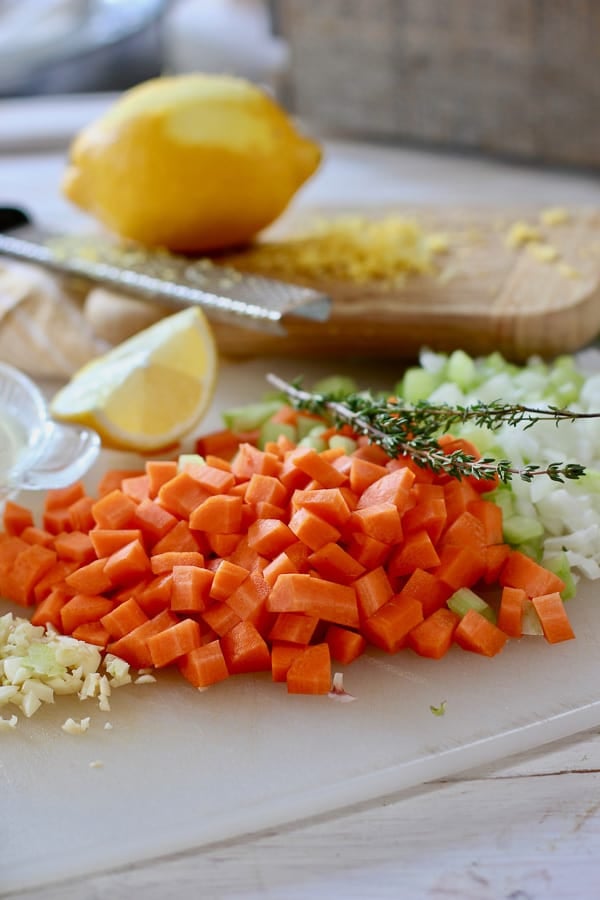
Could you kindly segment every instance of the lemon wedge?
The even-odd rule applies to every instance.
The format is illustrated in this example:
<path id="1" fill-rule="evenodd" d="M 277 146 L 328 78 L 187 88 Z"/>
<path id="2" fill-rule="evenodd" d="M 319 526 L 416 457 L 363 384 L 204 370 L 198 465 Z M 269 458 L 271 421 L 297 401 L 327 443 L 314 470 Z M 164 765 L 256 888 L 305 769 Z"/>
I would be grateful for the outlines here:
<path id="1" fill-rule="evenodd" d="M 86 425 L 96 430 L 107 447 L 140 451 L 153 451 L 175 444 L 198 424 L 207 410 L 212 399 L 218 366 L 218 356 L 210 325 L 201 309 L 191 307 L 157 322 L 81 368 L 51 401 L 50 410 L 53 417 L 61 421 Z"/>

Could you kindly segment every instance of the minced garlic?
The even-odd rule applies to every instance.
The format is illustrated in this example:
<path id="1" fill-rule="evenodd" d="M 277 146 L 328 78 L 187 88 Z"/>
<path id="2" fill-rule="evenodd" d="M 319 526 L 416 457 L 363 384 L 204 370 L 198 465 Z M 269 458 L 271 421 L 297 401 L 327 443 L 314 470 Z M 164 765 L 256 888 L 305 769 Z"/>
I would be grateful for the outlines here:
<path id="1" fill-rule="evenodd" d="M 541 262 L 553 262 L 557 260 L 559 256 L 558 250 L 554 246 L 540 242 L 532 242 L 527 245 L 528 252 Z"/>
<path id="2" fill-rule="evenodd" d="M 512 224 L 509 229 L 506 236 L 506 242 L 509 247 L 518 248 L 530 242 L 540 242 L 542 238 L 539 230 L 525 222 L 520 221 Z"/>
<path id="3" fill-rule="evenodd" d="M 557 207 L 553 207 L 542 211 L 540 214 L 540 219 L 541 223 L 547 226 L 554 226 L 567 223 L 570 219 L 570 215 L 567 209 Z"/>

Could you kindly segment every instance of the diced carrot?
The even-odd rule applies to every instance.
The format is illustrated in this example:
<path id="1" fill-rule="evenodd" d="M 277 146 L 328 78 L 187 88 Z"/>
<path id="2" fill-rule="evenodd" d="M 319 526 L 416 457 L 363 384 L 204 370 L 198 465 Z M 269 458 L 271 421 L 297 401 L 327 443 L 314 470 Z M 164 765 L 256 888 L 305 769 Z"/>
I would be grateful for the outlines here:
<path id="1" fill-rule="evenodd" d="M 445 501 L 443 497 L 432 497 L 424 501 L 417 501 L 416 505 L 405 512 L 402 518 L 402 527 L 405 534 L 413 533 L 424 529 L 429 535 L 433 543 L 437 543 L 446 525 L 447 517 Z M 424 485 L 428 487 L 439 487 L 432 485 Z"/>
<path id="2" fill-rule="evenodd" d="M 349 476 L 349 481 L 351 489 L 357 494 L 361 494 L 373 483 L 387 474 L 388 470 L 383 466 L 359 457 L 353 456 L 351 459 L 351 466 Z"/>
<path id="3" fill-rule="evenodd" d="M 318 617 L 308 615 L 301 613 L 290 613 L 284 612 L 278 614 L 268 635 L 269 641 L 280 641 L 293 644 L 308 644 L 312 638 L 317 627 L 319 621 Z"/>
<path id="4" fill-rule="evenodd" d="M 525 591 L 519 588 L 514 588 L 506 586 L 502 590 L 496 623 L 501 630 L 510 637 L 519 638 L 522 634 L 522 624 L 524 603 L 527 598 Z"/>
<path id="5" fill-rule="evenodd" d="M 65 634 L 71 634 L 75 628 L 84 623 L 99 621 L 102 617 L 112 610 L 115 605 L 113 601 L 101 595 L 75 594 L 60 609 L 61 629 Z"/>
<path id="6" fill-rule="evenodd" d="M 283 507 L 277 506 L 271 503 L 263 501 L 259 501 L 254 507 L 247 504 L 244 505 L 242 523 L 247 528 L 250 523 L 260 518 L 277 518 L 284 520 L 287 516 L 287 510 Z"/>
<path id="7" fill-rule="evenodd" d="M 34 603 L 40 603 L 48 594 L 52 590 L 56 587 L 60 587 L 66 589 L 71 594 L 75 592 L 71 587 L 66 585 L 65 578 L 79 568 L 77 563 L 73 561 L 63 560 L 57 559 L 45 575 L 36 582 L 33 591 Z"/>
<path id="8" fill-rule="evenodd" d="M 201 614 L 202 619 L 218 636 L 222 637 L 242 620 L 229 606 L 222 602 L 218 601 L 209 605 Z"/>
<path id="9" fill-rule="evenodd" d="M 287 490 L 277 477 L 257 473 L 253 473 L 248 483 L 245 495 L 245 499 L 247 503 L 256 504 L 260 502 L 267 502 L 277 506 L 283 506 L 287 499 Z"/>
<path id="10" fill-rule="evenodd" d="M 331 688 L 331 661 L 328 643 L 321 643 L 306 647 L 301 655 L 293 660 L 287 672 L 286 681 L 288 693 L 295 694 L 328 694 Z"/>
<path id="11" fill-rule="evenodd" d="M 383 503 L 393 503 L 402 514 L 409 504 L 410 491 L 416 477 L 406 466 L 390 472 L 373 483 L 362 492 L 358 501 L 357 509 L 365 509 Z"/>
<path id="12" fill-rule="evenodd" d="M 53 625 L 57 630 L 61 630 L 62 626 L 61 617 L 61 611 L 64 606 L 71 597 L 71 594 L 57 587 L 51 590 L 44 599 L 39 602 L 32 615 L 30 620 L 33 625 L 39 626 Z"/>
<path id="13" fill-rule="evenodd" d="M 93 559 L 94 560 L 87 564 L 79 567 L 65 577 L 65 581 L 68 586 L 77 593 L 97 594 L 101 594 L 107 591 L 112 587 L 112 583 L 109 577 L 105 571 L 106 558 Z"/>
<path id="14" fill-rule="evenodd" d="M 245 443 L 240 444 L 236 454 L 233 459 L 231 464 L 233 473 L 239 480 L 249 480 L 253 474 L 262 474 L 276 476 L 279 470 L 279 458 L 274 454 L 269 454 L 261 450 L 246 441 Z"/>
<path id="15" fill-rule="evenodd" d="M 428 532 L 423 529 L 407 535 L 403 543 L 393 550 L 388 562 L 388 570 L 390 577 L 395 578 L 411 574 L 416 569 L 430 570 L 439 565 L 441 561 Z"/>
<path id="16" fill-rule="evenodd" d="M 439 608 L 412 629 L 408 634 L 407 639 L 408 644 L 418 655 L 434 659 L 440 659 L 447 653 L 452 644 L 455 630 L 460 620 L 459 616 L 447 608 Z"/>
<path id="17" fill-rule="evenodd" d="M 79 625 L 73 630 L 72 635 L 76 639 L 99 647 L 105 650 L 110 639 L 110 635 L 104 626 L 99 622 L 87 622 Z"/>
<path id="18" fill-rule="evenodd" d="M 205 562 L 204 555 L 197 551 L 167 551 L 157 554 L 153 554 L 150 559 L 151 572 L 155 575 L 165 574 L 172 571 L 175 566 L 188 566 L 203 567 Z"/>
<path id="19" fill-rule="evenodd" d="M 196 452 L 202 456 L 215 455 L 229 460 L 233 457 L 239 446 L 240 442 L 239 436 L 229 429 L 221 429 L 203 435 L 196 440 Z"/>
<path id="20" fill-rule="evenodd" d="M 133 477 L 144 474 L 144 470 L 118 469 L 112 469 L 104 473 L 98 485 L 97 492 L 98 498 L 102 498 L 117 489 L 120 490 L 123 478 Z"/>
<path id="21" fill-rule="evenodd" d="M 85 496 L 85 489 L 81 481 L 77 481 L 72 484 L 62 488 L 49 489 L 46 493 L 44 499 L 44 511 L 62 510 L 68 508 L 69 506 Z"/>
<path id="22" fill-rule="evenodd" d="M 419 465 L 414 459 L 402 454 L 386 463 L 387 471 L 393 471 L 398 468 L 407 468 L 412 472 L 415 477 L 415 484 L 429 484 L 433 482 L 436 476 L 427 465 Z"/>
<path id="23" fill-rule="evenodd" d="M 35 586 L 53 566 L 58 558 L 53 550 L 36 544 L 26 546 L 15 558 L 6 579 L 8 598 L 24 606 L 34 603 L 34 590 Z"/>
<path id="24" fill-rule="evenodd" d="M 466 479 L 449 479 L 444 485 L 444 498 L 446 506 L 447 518 L 447 522 L 450 524 L 462 513 L 468 509 L 469 504 L 479 499 L 478 493 Z"/>
<path id="25" fill-rule="evenodd" d="M 484 548 L 485 570 L 483 577 L 484 582 L 489 585 L 497 583 L 499 579 L 501 571 L 511 551 L 509 545 L 501 543 L 499 544 L 493 544 L 489 545 Z"/>
<path id="26" fill-rule="evenodd" d="M 358 447 L 353 453 L 354 457 L 367 460 L 381 466 L 385 466 L 390 460 L 390 458 L 383 449 L 376 444 L 370 442 L 366 436 L 360 436 L 357 440 Z"/>
<path id="27" fill-rule="evenodd" d="M 117 641 L 108 644 L 107 651 L 122 658 L 135 668 L 150 668 L 153 664 L 152 656 L 147 641 L 153 636 L 179 623 L 178 617 L 169 610 L 164 610 Z"/>
<path id="28" fill-rule="evenodd" d="M 309 564 L 324 578 L 343 583 L 349 583 L 360 577 L 365 571 L 365 567 L 358 562 L 345 550 L 339 544 L 331 542 L 326 544 L 308 557 Z"/>
<path id="29" fill-rule="evenodd" d="M 461 619 L 454 632 L 454 641 L 464 649 L 490 657 L 494 656 L 502 650 L 508 638 L 504 632 L 474 609 L 469 609 Z"/>
<path id="30" fill-rule="evenodd" d="M 333 489 L 309 490 L 297 490 L 292 498 L 294 507 L 299 508 L 304 508 L 309 510 L 339 530 L 350 520 L 351 511 L 342 488 L 331 488 Z"/>
<path id="31" fill-rule="evenodd" d="M 189 681 L 194 687 L 201 689 L 225 680 L 229 675 L 225 660 L 219 640 L 213 640 L 190 651 L 180 658 L 177 663 L 179 670 L 185 679 Z"/>
<path id="32" fill-rule="evenodd" d="M 500 573 L 499 582 L 501 586 L 519 587 L 526 591 L 529 598 L 550 594 L 557 591 L 560 593 L 565 587 L 564 581 L 557 575 L 539 564 L 521 552 L 513 550 L 509 555 Z"/>
<path id="33" fill-rule="evenodd" d="M 347 544 L 347 550 L 350 555 L 367 570 L 372 569 L 384 564 L 390 554 L 391 545 L 375 539 L 366 534 L 358 532 L 352 534 Z"/>
<path id="34" fill-rule="evenodd" d="M 48 547 L 52 547 L 55 536 L 44 529 L 33 526 L 26 526 L 20 533 L 20 538 L 30 544 L 37 544 Z"/>
<path id="35" fill-rule="evenodd" d="M 160 539 L 157 543 L 152 546 L 152 554 L 157 555 L 165 552 L 176 551 L 182 552 L 193 551 L 203 552 L 203 550 L 198 537 L 192 534 L 187 521 L 181 519 L 177 524 Z"/>
<path id="36" fill-rule="evenodd" d="M 287 673 L 293 661 L 301 655 L 304 649 L 303 645 L 295 644 L 288 644 L 280 642 L 274 642 L 271 647 L 271 664 L 272 680 L 275 682 L 286 682 Z"/>
<path id="37" fill-rule="evenodd" d="M 379 608 L 392 599 L 394 592 L 386 571 L 382 566 L 378 567 L 369 571 L 354 581 L 353 586 L 356 592 L 359 613 L 361 621 L 370 618 Z"/>
<path id="38" fill-rule="evenodd" d="M 109 637 L 116 640 L 124 636 L 149 620 L 148 616 L 139 605 L 135 598 L 131 597 L 100 618 L 101 623 L 108 633 Z"/>
<path id="39" fill-rule="evenodd" d="M 171 607 L 172 611 L 180 614 L 201 612 L 208 606 L 210 589 L 213 578 L 213 573 L 204 568 L 193 565 L 177 565 L 173 567 L 172 580 Z"/>
<path id="40" fill-rule="evenodd" d="M 267 643 L 253 623 L 249 621 L 241 621 L 220 638 L 223 654 L 230 674 L 241 674 L 253 672 L 271 671 L 271 657 Z"/>
<path id="41" fill-rule="evenodd" d="M 148 477 L 148 488 L 149 496 L 152 500 L 157 497 L 160 487 L 176 475 L 178 471 L 178 464 L 177 460 L 147 460 L 145 464 L 145 473 Z"/>
<path id="42" fill-rule="evenodd" d="M 137 602 L 148 617 L 152 618 L 162 611 L 170 608 L 172 585 L 172 572 L 158 575 L 145 584 L 136 595 Z"/>
<path id="43" fill-rule="evenodd" d="M 288 554 L 284 551 L 278 555 L 266 565 L 263 571 L 263 576 L 269 587 L 272 587 L 280 574 L 293 574 L 298 572 L 298 570 Z"/>
<path id="44" fill-rule="evenodd" d="M 420 569 L 415 569 L 401 589 L 397 596 L 402 600 L 410 598 L 418 600 L 421 604 L 425 619 L 438 609 L 445 606 L 446 602 L 453 592 L 452 588 L 430 572 Z"/>
<path id="45" fill-rule="evenodd" d="M 205 463 L 191 463 L 186 465 L 184 471 L 190 476 L 211 496 L 226 493 L 235 483 L 235 477 L 229 469 L 225 470 L 221 468 L 213 467 Z"/>
<path id="46" fill-rule="evenodd" d="M 147 639 L 147 643 L 151 656 L 153 665 L 157 668 L 161 668 L 174 662 L 202 645 L 202 636 L 200 626 L 196 621 L 190 618 L 186 618 Z"/>
<path id="47" fill-rule="evenodd" d="M 257 553 L 272 559 L 296 541 L 296 536 L 291 527 L 278 519 L 259 519 L 248 528 L 248 546 Z"/>
<path id="48" fill-rule="evenodd" d="M 70 521 L 71 529 L 75 531 L 81 531 L 87 533 L 94 527 L 95 523 L 92 512 L 92 508 L 95 502 L 93 498 L 85 495 L 69 505 L 68 509 Z"/>
<path id="49" fill-rule="evenodd" d="M 550 643 L 557 643 L 575 638 L 575 634 L 568 617 L 565 606 L 559 591 L 553 591 L 546 594 L 532 597 L 531 601 L 540 620 L 546 640 Z"/>
<path id="50" fill-rule="evenodd" d="M 88 534 L 77 531 L 73 531 L 57 535 L 54 541 L 54 548 L 59 558 L 75 561 L 83 565 L 93 560 L 96 556 L 95 549 Z"/>
<path id="51" fill-rule="evenodd" d="M 423 620 L 422 606 L 419 601 L 412 598 L 400 599 L 398 595 L 382 606 L 370 617 L 363 623 L 362 630 L 364 635 L 371 643 L 389 653 L 395 653 L 403 646 L 410 631 Z"/>
<path id="52" fill-rule="evenodd" d="M 189 524 L 191 529 L 223 534 L 235 534 L 240 533 L 242 520 L 242 498 L 238 496 L 222 495 L 209 497 L 191 512 L 189 519 Z"/>
<path id="53" fill-rule="evenodd" d="M 43 528 L 54 535 L 72 530 L 71 516 L 69 507 L 59 509 L 50 509 L 43 512 L 42 522 Z"/>
<path id="54" fill-rule="evenodd" d="M 310 549 L 300 541 L 296 541 L 288 547 L 284 551 L 295 567 L 296 572 L 303 573 L 308 573 L 310 565 L 307 560 L 311 554 Z"/>
<path id="55" fill-rule="evenodd" d="M 367 642 L 363 635 L 355 631 L 336 625 L 330 625 L 327 629 L 325 636 L 325 640 L 329 647 L 331 658 L 344 665 L 350 664 L 364 652 L 367 646 Z"/>
<path id="56" fill-rule="evenodd" d="M 135 502 L 139 503 L 143 500 L 149 499 L 150 495 L 150 485 L 149 478 L 147 474 L 140 475 L 124 478 L 121 484 L 121 489 L 123 493 Z"/>
<path id="57" fill-rule="evenodd" d="M 346 482 L 346 476 L 336 469 L 328 459 L 311 447 L 304 447 L 298 449 L 294 454 L 293 461 L 295 466 L 321 484 L 325 489 L 338 487 Z"/>
<path id="58" fill-rule="evenodd" d="M 503 532 L 503 518 L 501 509 L 496 503 L 484 499 L 480 499 L 468 504 L 467 512 L 473 514 L 482 524 L 484 531 L 484 540 L 487 545 L 495 545 L 500 544 L 504 541 Z"/>
<path id="59" fill-rule="evenodd" d="M 231 463 L 227 460 L 221 458 L 212 454 L 207 454 L 204 458 L 207 465 L 222 469 L 225 472 L 231 472 Z"/>
<path id="60" fill-rule="evenodd" d="M 259 570 L 254 570 L 248 576 L 225 601 L 226 605 L 230 608 L 243 620 L 252 621 L 261 631 L 267 620 L 265 602 L 269 592 L 269 587 Z"/>
<path id="61" fill-rule="evenodd" d="M 353 587 L 339 584 L 305 574 L 282 574 L 277 579 L 266 600 L 266 608 L 272 612 L 303 612 L 309 615 L 314 615 L 326 621 L 355 628 L 359 626 L 359 619 L 356 593 Z"/>
<path id="62" fill-rule="evenodd" d="M 147 498 L 140 501 L 135 512 L 134 519 L 135 528 L 139 528 L 145 541 L 150 546 L 154 545 L 170 531 L 177 523 L 178 519 L 158 503 Z"/>
<path id="63" fill-rule="evenodd" d="M 209 548 L 216 556 L 224 558 L 232 555 L 235 551 L 242 537 L 242 533 L 229 533 L 225 534 L 211 533 L 206 537 Z"/>
<path id="64" fill-rule="evenodd" d="M 132 528 L 135 519 L 136 503 L 119 489 L 115 489 L 95 502 L 91 511 L 97 526 L 101 529 L 125 529 Z"/>
<path id="65" fill-rule="evenodd" d="M 216 568 L 210 590 L 210 596 L 214 599 L 224 601 L 237 589 L 248 576 L 248 571 L 244 568 L 226 559 L 222 559 Z"/>
<path id="66" fill-rule="evenodd" d="M 403 535 L 400 514 L 396 505 L 388 501 L 375 504 L 368 507 L 359 507 L 351 515 L 349 526 L 352 530 L 356 530 L 378 541 L 388 544 L 398 544 L 402 539 Z"/>
<path id="67" fill-rule="evenodd" d="M 160 487 L 158 494 L 158 500 L 163 507 L 175 516 L 187 520 L 193 510 L 209 496 L 210 492 L 187 472 L 183 471 L 179 473 Z"/>
<path id="68" fill-rule="evenodd" d="M 300 541 L 308 546 L 313 552 L 318 550 L 326 544 L 337 541 L 341 535 L 339 530 L 305 507 L 300 507 L 292 515 L 289 522 L 289 529 Z"/>
<path id="69" fill-rule="evenodd" d="M 6 533 L 12 536 L 19 536 L 25 528 L 34 526 L 33 514 L 31 510 L 9 499 L 5 501 L 3 516 L 3 526 Z"/>
<path id="70" fill-rule="evenodd" d="M 149 574 L 151 570 L 150 560 L 139 540 L 134 540 L 110 555 L 105 564 L 105 572 L 114 586 L 130 584 Z"/>
<path id="71" fill-rule="evenodd" d="M 94 528 L 88 533 L 96 554 L 97 558 L 105 558 L 111 555 L 118 550 L 135 540 L 142 542 L 143 538 L 141 530 L 137 528 L 126 529 Z"/>
<path id="72" fill-rule="evenodd" d="M 244 535 L 240 539 L 237 544 L 234 551 L 229 556 L 229 560 L 235 564 L 247 569 L 249 572 L 261 567 L 261 562 L 264 558 L 249 543 L 248 535 Z"/>
<path id="73" fill-rule="evenodd" d="M 469 546 L 448 545 L 441 550 L 440 557 L 440 565 L 433 570 L 435 575 L 455 590 L 461 587 L 470 587 L 482 578 L 485 572 L 485 558 L 482 552 L 478 552 Z"/>
<path id="74" fill-rule="evenodd" d="M 467 545 L 477 549 L 481 554 L 487 542 L 485 529 L 482 521 L 469 511 L 465 510 L 455 518 L 453 522 L 448 526 L 441 538 L 441 547 L 452 545 L 462 546 Z"/>

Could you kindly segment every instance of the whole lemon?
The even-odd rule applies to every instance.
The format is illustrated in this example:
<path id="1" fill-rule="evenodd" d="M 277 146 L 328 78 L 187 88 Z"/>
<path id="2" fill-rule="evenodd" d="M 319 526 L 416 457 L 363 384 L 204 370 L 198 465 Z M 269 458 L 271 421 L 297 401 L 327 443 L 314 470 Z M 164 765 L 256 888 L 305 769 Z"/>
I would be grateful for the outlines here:
<path id="1" fill-rule="evenodd" d="M 83 130 L 74 140 L 62 185 L 66 197 L 101 221 L 111 231 L 149 246 L 160 246 L 176 252 L 208 252 L 246 243 L 281 214 L 297 190 L 316 171 L 322 155 L 318 143 L 299 134 L 285 111 L 262 89 L 238 77 L 195 74 L 152 79 L 124 93 L 105 115 Z"/>

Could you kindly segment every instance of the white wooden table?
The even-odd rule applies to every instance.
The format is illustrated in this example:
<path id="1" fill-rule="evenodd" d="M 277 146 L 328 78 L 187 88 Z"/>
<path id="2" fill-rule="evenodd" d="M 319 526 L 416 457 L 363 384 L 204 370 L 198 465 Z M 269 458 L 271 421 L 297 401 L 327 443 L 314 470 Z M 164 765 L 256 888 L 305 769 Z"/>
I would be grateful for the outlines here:
<path id="1" fill-rule="evenodd" d="M 600 728 L 493 766 L 316 820 L 117 871 L 111 871 L 17 895 L 28 900 L 82 900 L 92 898 L 160 900 L 175 897 L 232 898 L 282 900 L 301 898 L 467 898 L 473 900 L 556 898 L 597 898 L 600 894 Z M 298 197 L 298 204 L 466 203 L 600 204 L 600 181 L 592 176 L 558 173 L 407 150 L 368 147 L 331 142 L 323 169 Z M 25 204 L 43 222 L 75 227 L 82 219 L 60 199 L 57 186 L 64 162 L 63 150 L 45 151 L 41 138 L 34 154 L 12 137 L 0 157 L 0 202 Z M 35 822 L 31 840 L 42 841 L 44 829 L 60 823 Z M 66 110 L 79 125 L 82 110 Z M 0 146 L 4 110 L 0 103 Z M 96 114 L 92 104 L 82 116 Z"/>

